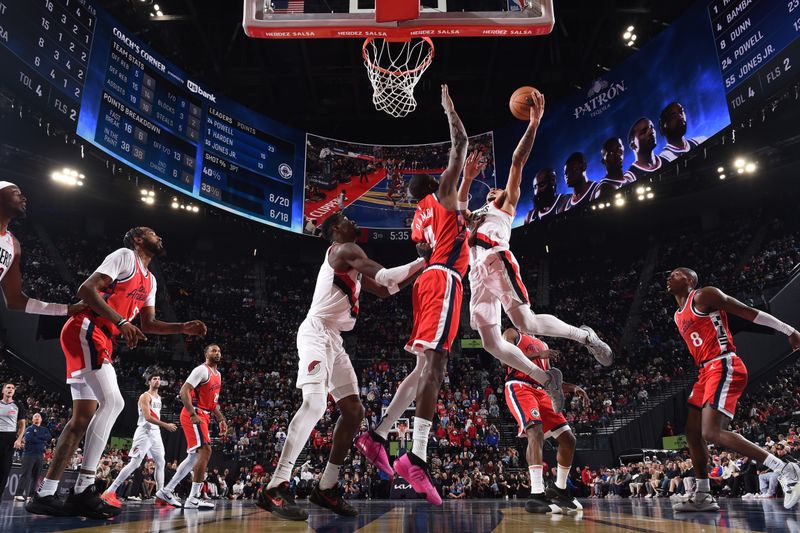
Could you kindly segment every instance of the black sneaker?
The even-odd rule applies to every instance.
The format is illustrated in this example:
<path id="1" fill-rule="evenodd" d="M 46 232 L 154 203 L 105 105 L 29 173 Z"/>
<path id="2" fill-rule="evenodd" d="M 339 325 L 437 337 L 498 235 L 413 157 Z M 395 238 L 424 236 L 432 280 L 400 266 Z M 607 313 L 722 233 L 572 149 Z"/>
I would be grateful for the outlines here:
<path id="1" fill-rule="evenodd" d="M 298 521 L 303 521 L 308 519 L 308 512 L 297 505 L 289 489 L 288 482 L 283 482 L 277 487 L 270 489 L 263 487 L 259 493 L 257 501 L 258 507 L 270 512 L 283 519 Z"/>
<path id="2" fill-rule="evenodd" d="M 26 511 L 33 514 L 53 516 L 75 516 L 73 509 L 54 494 L 54 495 L 43 496 L 35 495 L 26 503 L 25 508 Z"/>
<path id="3" fill-rule="evenodd" d="M 567 489 L 561 489 L 553 485 L 547 487 L 545 494 L 547 498 L 566 512 L 576 512 L 584 509 L 578 500 L 572 497 Z"/>
<path id="4" fill-rule="evenodd" d="M 530 499 L 526 501 L 525 506 L 526 511 L 533 514 L 537 514 L 560 513 L 561 511 L 560 507 L 550 502 L 543 492 L 539 494 L 532 494 Z"/>
<path id="5" fill-rule="evenodd" d="M 309 497 L 309 501 L 317 505 L 331 510 L 338 515 L 349 517 L 355 517 L 360 513 L 343 498 L 343 494 L 341 488 L 336 485 L 329 489 L 323 490 L 316 486 L 312 491 Z"/>
<path id="6" fill-rule="evenodd" d="M 82 492 L 76 494 L 72 489 L 67 499 L 66 504 L 72 507 L 75 515 L 82 516 L 88 518 L 104 520 L 116 517 L 121 513 L 121 508 L 113 506 L 103 500 L 98 492 L 96 485 L 92 484 Z"/>

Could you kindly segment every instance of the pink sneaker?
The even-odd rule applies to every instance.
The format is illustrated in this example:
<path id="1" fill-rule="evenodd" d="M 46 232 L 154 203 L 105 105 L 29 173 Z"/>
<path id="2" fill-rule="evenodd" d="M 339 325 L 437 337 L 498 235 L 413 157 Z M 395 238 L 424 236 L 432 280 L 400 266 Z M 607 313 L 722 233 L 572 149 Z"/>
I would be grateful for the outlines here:
<path id="1" fill-rule="evenodd" d="M 394 476 L 394 471 L 391 466 L 385 448 L 378 435 L 373 435 L 373 431 L 368 431 L 361 434 L 356 440 L 356 447 L 366 458 L 369 462 L 377 467 L 381 471 L 388 475 L 390 479 Z"/>
<path id="2" fill-rule="evenodd" d="M 442 505 L 442 499 L 436 490 L 425 468 L 414 464 L 411 460 L 411 453 L 406 453 L 394 462 L 394 469 L 402 478 L 409 482 L 414 490 L 418 493 L 425 494 L 427 501 L 434 505 Z"/>

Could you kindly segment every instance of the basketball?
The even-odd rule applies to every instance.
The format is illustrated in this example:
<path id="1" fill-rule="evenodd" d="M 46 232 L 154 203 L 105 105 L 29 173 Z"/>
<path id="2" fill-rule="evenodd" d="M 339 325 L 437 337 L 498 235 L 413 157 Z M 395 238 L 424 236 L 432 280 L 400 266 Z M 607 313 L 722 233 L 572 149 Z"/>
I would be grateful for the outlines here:
<path id="1" fill-rule="evenodd" d="M 530 94 L 535 89 L 529 86 L 525 86 L 517 89 L 511 96 L 509 104 L 510 110 L 514 117 L 520 120 L 529 120 L 530 116 L 530 108 L 533 104 Z"/>

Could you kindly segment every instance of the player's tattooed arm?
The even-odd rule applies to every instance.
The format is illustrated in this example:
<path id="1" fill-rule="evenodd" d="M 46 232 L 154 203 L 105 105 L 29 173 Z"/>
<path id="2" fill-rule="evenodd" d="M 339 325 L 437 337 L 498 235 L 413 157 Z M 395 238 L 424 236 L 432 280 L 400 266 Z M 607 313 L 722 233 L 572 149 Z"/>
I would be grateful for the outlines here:
<path id="1" fill-rule="evenodd" d="M 534 89 L 531 95 L 533 103 L 530 109 L 530 121 L 526 130 L 523 136 L 519 142 L 512 156 L 512 163 L 506 188 L 506 197 L 504 207 L 511 207 L 516 208 L 520 195 L 520 185 L 522 177 L 522 171 L 529 158 L 536 136 L 537 131 L 544 111 L 544 96 L 538 91 Z"/>
<path id="2" fill-rule="evenodd" d="M 441 174 L 438 193 L 440 201 L 445 208 L 452 210 L 457 210 L 457 192 L 456 188 L 459 176 L 464 166 L 467 154 L 468 138 L 466 130 L 456 111 L 452 100 L 449 95 L 449 88 L 445 83 L 442 87 L 442 105 L 448 118 L 450 130 L 451 146 L 448 168 Z"/>

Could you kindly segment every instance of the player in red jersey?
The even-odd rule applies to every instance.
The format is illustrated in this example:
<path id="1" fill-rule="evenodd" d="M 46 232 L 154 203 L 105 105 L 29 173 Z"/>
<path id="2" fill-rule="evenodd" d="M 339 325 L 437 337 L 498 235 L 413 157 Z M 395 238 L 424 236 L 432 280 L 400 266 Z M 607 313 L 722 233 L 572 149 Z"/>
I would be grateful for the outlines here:
<path id="1" fill-rule="evenodd" d="M 66 358 L 67 376 L 73 399 L 71 418 L 62 431 L 46 476 L 36 494 L 26 506 L 28 512 L 55 516 L 74 515 L 104 519 L 118 515 L 121 508 L 104 500 L 95 487 L 95 473 L 112 428 L 124 405 L 111 359 L 116 337 L 121 335 L 129 347 L 134 348 L 140 340 L 146 340 L 144 333 L 202 335 L 206 334 L 206 326 L 198 320 L 181 323 L 169 323 L 155 320 L 156 279 L 148 269 L 151 259 L 164 253 L 163 240 L 149 227 L 135 227 L 128 231 L 123 239 L 124 247 L 108 255 L 100 266 L 79 288 L 78 295 L 89 307 L 68 320 L 61 331 L 61 344 Z M 59 480 L 85 434 L 84 457 L 74 489 L 65 503 L 56 495 Z M 140 314 L 141 330 L 130 323 Z"/>
<path id="2" fill-rule="evenodd" d="M 468 139 L 466 131 L 455 110 L 446 85 L 442 85 L 442 104 L 449 121 L 452 146 L 448 166 L 442 173 L 439 181 L 427 174 L 414 174 L 409 183 L 409 195 L 419 200 L 412 227 L 412 239 L 418 243 L 427 242 L 433 249 L 428 266 L 414 284 L 412 297 L 414 314 L 413 330 L 405 349 L 417 355 L 417 365 L 399 387 L 384 419 L 375 431 L 366 433 L 359 438 L 358 445 L 381 451 L 380 456 L 385 458 L 385 451 L 378 450 L 384 443 L 387 431 L 416 398 L 416 413 L 413 430 L 413 450 L 396 460 L 393 467 L 419 493 L 424 493 L 430 503 L 441 505 L 442 501 L 427 472 L 427 445 L 437 398 L 446 369 L 450 348 L 458 329 L 463 288 L 462 281 L 469 263 L 467 222 L 458 208 L 456 186 L 466 158 Z"/>
<path id="3" fill-rule="evenodd" d="M 224 435 L 227 431 L 228 426 L 219 406 L 219 399 L 221 388 L 221 375 L 218 368 L 222 358 L 221 348 L 216 344 L 209 344 L 204 349 L 205 363 L 194 368 L 180 389 L 180 395 L 183 405 L 179 420 L 187 442 L 187 456 L 179 465 L 175 474 L 166 486 L 156 493 L 156 498 L 167 504 L 188 509 L 214 510 L 214 504 L 200 498 L 200 494 L 206 474 L 207 465 L 212 452 L 210 445 L 209 431 L 210 417 L 212 413 L 218 422 L 220 434 Z M 189 497 L 182 503 L 174 494 L 175 487 L 192 471 L 193 481 Z"/>
<path id="4" fill-rule="evenodd" d="M 696 479 L 696 492 L 672 505 L 675 511 L 717 511 L 719 507 L 710 492 L 708 476 L 707 442 L 730 449 L 759 462 L 777 473 L 785 494 L 784 505 L 788 510 L 800 500 L 800 466 L 794 463 L 787 463 L 727 428 L 733 417 L 738 400 L 747 385 L 747 369 L 736 353 L 727 317 L 729 313 L 760 325 L 769 327 L 786 335 L 792 350 L 800 350 L 800 332 L 767 313 L 753 309 L 713 287 L 698 288 L 698 275 L 691 269 L 680 267 L 671 272 L 667 281 L 667 291 L 676 298 L 678 308 L 673 318 L 699 370 L 699 374 L 688 401 L 690 407 L 685 430 Z"/>
<path id="5" fill-rule="evenodd" d="M 526 502 L 526 511 L 538 514 L 568 512 L 582 510 L 581 504 L 569 494 L 566 483 L 571 467 L 577 441 L 562 413 L 555 410 L 550 396 L 533 378 L 521 371 L 508 367 L 505 385 L 505 397 L 509 409 L 519 425 L 518 436 L 527 438 L 526 458 L 531 479 L 531 499 Z M 533 336 L 525 334 L 510 327 L 503 332 L 503 338 L 516 346 L 535 364 L 545 371 L 550 370 L 550 360 L 558 356 L 559 352 L 549 349 L 546 343 Z M 556 486 L 545 489 L 543 477 L 543 446 L 545 438 L 554 438 L 558 443 Z M 562 384 L 564 392 L 576 394 L 588 405 L 588 396 L 581 387 L 566 382 Z"/>

